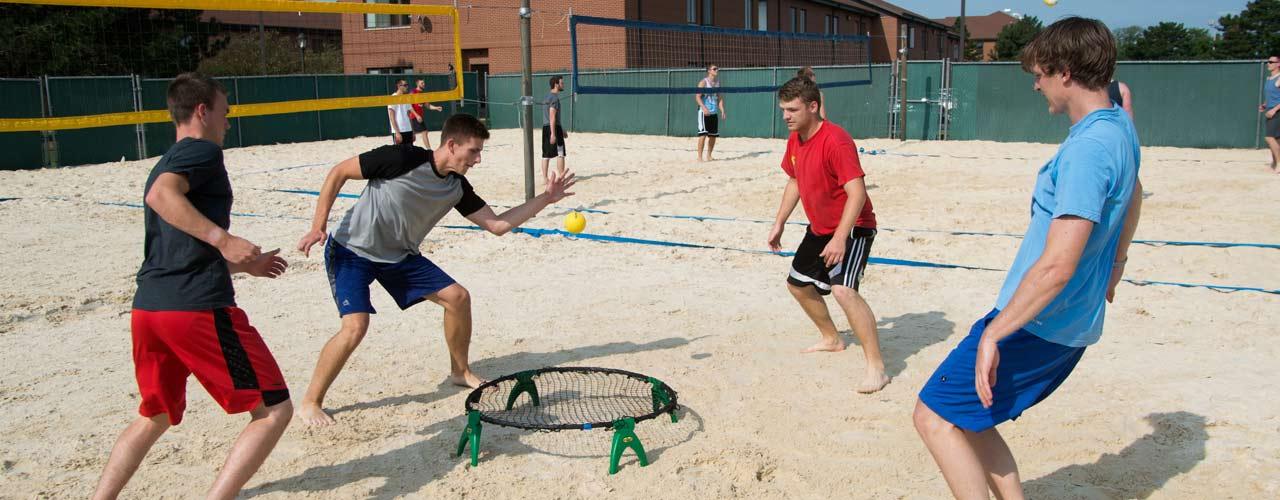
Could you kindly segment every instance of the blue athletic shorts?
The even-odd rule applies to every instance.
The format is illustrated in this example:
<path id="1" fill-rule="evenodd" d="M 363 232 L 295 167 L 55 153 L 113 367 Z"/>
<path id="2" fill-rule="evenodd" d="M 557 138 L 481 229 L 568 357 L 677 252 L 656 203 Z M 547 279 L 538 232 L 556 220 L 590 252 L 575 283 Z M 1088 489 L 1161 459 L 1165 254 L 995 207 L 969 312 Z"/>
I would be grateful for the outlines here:
<path id="1" fill-rule="evenodd" d="M 967 431 L 982 432 L 1008 420 L 1016 419 L 1026 410 L 1048 397 L 1070 374 L 1084 353 L 1085 347 L 1070 347 L 1050 342 L 1022 329 L 1000 341 L 996 383 L 992 389 L 993 403 L 991 408 L 983 408 L 975 388 L 975 371 L 977 348 L 983 331 L 999 311 L 993 310 L 973 325 L 969 334 L 948 356 L 929 379 L 919 394 L 920 400 L 943 419 Z"/>
<path id="2" fill-rule="evenodd" d="M 337 243 L 330 237 L 327 241 L 325 249 L 325 263 L 327 275 L 340 316 L 355 313 L 377 313 L 370 301 L 370 284 L 376 280 L 393 299 L 402 310 L 406 309 L 424 300 L 429 295 L 456 283 L 447 273 L 422 255 L 411 255 L 397 263 L 391 264 L 374 262 L 358 255 Z"/>

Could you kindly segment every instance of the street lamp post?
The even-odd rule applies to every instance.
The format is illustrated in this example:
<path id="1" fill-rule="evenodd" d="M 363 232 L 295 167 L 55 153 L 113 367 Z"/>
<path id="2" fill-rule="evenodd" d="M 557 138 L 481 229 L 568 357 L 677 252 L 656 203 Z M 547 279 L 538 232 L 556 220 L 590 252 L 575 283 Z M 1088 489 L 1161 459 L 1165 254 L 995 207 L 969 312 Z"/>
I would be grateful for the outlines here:
<path id="1" fill-rule="evenodd" d="M 306 73 L 305 66 L 305 51 L 307 43 L 307 39 L 305 33 L 299 33 L 297 39 L 297 43 L 300 50 L 301 73 L 304 74 Z"/>

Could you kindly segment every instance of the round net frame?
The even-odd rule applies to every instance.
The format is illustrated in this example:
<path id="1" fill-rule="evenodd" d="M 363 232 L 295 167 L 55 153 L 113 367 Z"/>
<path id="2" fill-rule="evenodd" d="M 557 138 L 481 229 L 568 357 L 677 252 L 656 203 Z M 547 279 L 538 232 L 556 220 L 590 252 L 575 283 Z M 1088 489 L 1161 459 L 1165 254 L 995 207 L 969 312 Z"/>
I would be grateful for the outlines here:
<path id="1" fill-rule="evenodd" d="M 487 382 L 471 392 L 465 403 L 467 412 L 477 412 L 480 421 L 507 427 L 547 431 L 605 429 L 612 428 L 620 420 L 629 418 L 636 422 L 652 419 L 665 413 L 673 413 L 678 407 L 678 393 L 659 380 L 637 373 L 616 369 L 585 367 L 549 367 L 509 375 Z"/>
<path id="2" fill-rule="evenodd" d="M 673 423 L 678 422 L 675 410 L 678 406 L 676 391 L 657 379 L 624 370 L 584 367 L 552 367 L 516 373 L 483 384 L 468 395 L 466 402 L 467 424 L 460 438 L 455 454 L 460 457 L 469 446 L 471 466 L 478 464 L 483 423 L 515 428 L 551 431 L 576 429 L 589 430 L 597 428 L 613 430 L 609 469 L 611 475 L 618 472 L 621 456 L 625 450 L 633 450 L 641 467 L 649 464 L 644 447 L 635 431 L 636 423 L 668 413 Z"/>

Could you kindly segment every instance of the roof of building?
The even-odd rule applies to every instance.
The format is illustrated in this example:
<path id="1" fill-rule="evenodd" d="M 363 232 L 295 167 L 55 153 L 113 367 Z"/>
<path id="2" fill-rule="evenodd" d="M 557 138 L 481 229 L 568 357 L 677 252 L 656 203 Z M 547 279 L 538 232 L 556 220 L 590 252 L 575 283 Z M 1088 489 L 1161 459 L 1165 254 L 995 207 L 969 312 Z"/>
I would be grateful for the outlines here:
<path id="1" fill-rule="evenodd" d="M 984 16 L 967 16 L 967 24 L 968 38 L 972 40 L 996 40 L 999 33 L 1007 25 L 1017 22 L 1017 18 L 1003 11 L 997 11 Z M 949 26 L 954 27 L 957 17 L 946 17 L 935 21 Z"/>
<path id="2" fill-rule="evenodd" d="M 944 24 L 938 21 L 883 0 L 841 0 L 841 3 L 861 4 L 874 10 L 902 19 L 906 19 L 935 26 L 949 31 L 950 25 Z"/>

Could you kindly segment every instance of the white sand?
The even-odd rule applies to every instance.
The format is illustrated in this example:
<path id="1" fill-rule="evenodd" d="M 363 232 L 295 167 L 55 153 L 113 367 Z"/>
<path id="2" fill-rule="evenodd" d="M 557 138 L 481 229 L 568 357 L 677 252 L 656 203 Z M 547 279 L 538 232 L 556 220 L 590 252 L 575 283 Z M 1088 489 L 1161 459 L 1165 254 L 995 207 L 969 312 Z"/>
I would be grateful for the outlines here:
<path id="1" fill-rule="evenodd" d="M 1004 276 L 1001 272 L 870 266 L 862 288 L 878 318 L 892 384 L 871 397 L 852 391 L 864 364 L 859 348 L 831 355 L 799 355 L 817 332 L 784 289 L 785 257 L 719 250 L 684 249 L 437 229 L 422 250 L 474 293 L 474 368 L 490 377 L 547 365 L 617 367 L 667 380 L 680 394 L 682 422 L 648 421 L 637 427 L 653 462 L 642 469 L 628 453 L 619 474 L 607 476 L 608 432 L 534 433 L 486 426 L 479 468 L 451 455 L 462 427 L 465 391 L 440 384 L 448 371 L 438 308 L 428 303 L 402 312 L 378 289 L 371 332 L 329 394 L 339 425 L 316 431 L 296 422 L 245 491 L 247 497 L 571 498 L 612 495 L 624 498 L 939 498 L 947 488 L 910 424 L 911 408 L 926 377 L 992 303 Z M 1001 429 L 1013 448 L 1032 498 L 1275 498 L 1280 495 L 1280 390 L 1275 382 L 1280 295 L 1125 284 L 1108 313 L 1106 333 L 1056 395 Z M 117 434 L 136 415 L 137 397 L 130 354 L 129 308 L 142 251 L 142 210 L 97 202 L 139 202 L 152 160 L 43 171 L 0 172 L 0 197 L 23 198 L 0 203 L 0 297 L 0 405 L 0 497 L 84 497 L 92 490 Z M 767 224 L 649 218 L 652 213 L 772 219 L 785 179 L 778 167 L 783 141 L 723 138 L 716 163 L 694 164 L 693 139 L 575 133 L 569 140 L 570 166 L 582 176 L 576 195 L 527 223 L 529 227 L 557 228 L 566 208 L 581 206 L 617 212 L 588 215 L 587 232 L 763 250 Z M 1035 173 L 1054 145 L 866 140 L 860 146 L 943 156 L 863 155 L 881 227 L 1021 233 Z M 1266 171 L 1264 151 L 1147 148 L 1141 176 L 1148 192 L 1139 239 L 1280 242 L 1280 177 Z M 235 217 L 232 230 L 268 248 L 285 248 L 291 270 L 278 280 L 236 278 L 238 300 L 278 357 L 296 400 L 304 391 L 321 345 L 339 326 L 320 258 L 292 250 L 309 223 L 284 217 Z M 193 381 L 185 421 L 158 442 L 125 493 L 132 498 L 195 497 L 207 488 L 246 416 L 225 416 Z M 384 142 L 369 138 L 227 150 L 239 213 L 309 218 L 316 199 L 268 189 L 318 189 L 328 166 L 269 171 L 297 165 L 336 162 Z M 1128 268 L 1130 278 L 1280 288 L 1280 249 L 1134 246 Z M 1017 250 L 1018 238 L 881 230 L 872 256 L 1006 269 Z M 521 143 L 516 131 L 497 131 L 471 181 L 491 204 L 510 205 L 523 198 Z M 803 229 L 791 225 L 783 244 L 793 249 Z M 453 213 L 443 223 L 467 224 Z M 340 199 L 335 217 L 352 201 Z"/>

